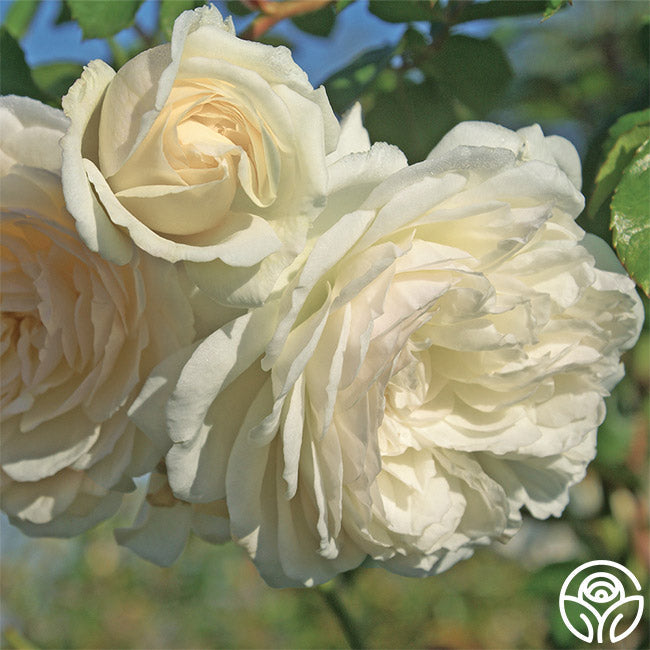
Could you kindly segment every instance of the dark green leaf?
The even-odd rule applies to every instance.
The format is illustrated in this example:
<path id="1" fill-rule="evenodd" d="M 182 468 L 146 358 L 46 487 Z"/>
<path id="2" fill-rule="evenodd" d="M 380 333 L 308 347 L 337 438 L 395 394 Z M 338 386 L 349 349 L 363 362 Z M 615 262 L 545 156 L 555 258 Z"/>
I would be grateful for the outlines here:
<path id="1" fill-rule="evenodd" d="M 650 51 L 650 15 L 646 15 L 643 19 L 644 23 L 638 31 L 636 40 L 638 45 L 638 49 L 640 54 L 643 58 L 645 60 L 647 56 L 647 52 Z"/>
<path id="2" fill-rule="evenodd" d="M 416 52 L 425 48 L 429 43 L 429 42 L 423 33 L 413 27 L 409 26 L 402 37 L 402 43 L 405 50 L 409 52 Z"/>
<path id="3" fill-rule="evenodd" d="M 15 39 L 19 39 L 25 34 L 41 0 L 22 0 L 13 2 L 6 14 L 3 24 L 7 30 Z"/>
<path id="4" fill-rule="evenodd" d="M 374 104 L 366 113 L 364 122 L 372 141 L 385 141 L 399 146 L 406 155 L 410 162 L 422 161 L 440 139 L 457 122 L 452 104 L 433 80 L 427 78 L 421 83 L 417 83 L 407 78 L 400 78 L 394 91 L 389 93 L 378 93 Z"/>
<path id="5" fill-rule="evenodd" d="M 514 76 L 508 88 L 507 95 L 504 99 L 505 105 L 510 106 L 524 107 L 534 115 L 539 115 L 536 120 L 565 120 L 576 119 L 576 114 L 572 111 L 573 107 L 563 100 L 567 88 L 560 82 L 549 77 L 537 76 Z"/>
<path id="6" fill-rule="evenodd" d="M 45 102 L 49 99 L 38 87 L 33 80 L 30 69 L 25 60 L 23 52 L 18 42 L 3 25 L 0 29 L 0 95 L 14 94 L 31 97 Z"/>
<path id="7" fill-rule="evenodd" d="M 81 27 L 85 39 L 109 37 L 129 27 L 133 24 L 137 10 L 143 0 L 121 0 L 117 2 L 113 0 L 67 0 L 73 19 L 77 21 Z"/>
<path id="8" fill-rule="evenodd" d="M 336 13 L 340 13 L 344 9 L 350 5 L 355 0 L 337 0 L 335 4 L 335 9 Z"/>
<path id="9" fill-rule="evenodd" d="M 35 82 L 44 92 L 54 97 L 60 98 L 67 93 L 70 87 L 81 75 L 83 71 L 83 67 L 79 64 L 66 62 L 38 66 L 32 70 L 32 75 Z"/>
<path id="10" fill-rule="evenodd" d="M 600 207 L 612 194 L 621 179 L 624 170 L 632 160 L 638 147 L 650 137 L 650 123 L 639 126 L 635 126 L 625 132 L 616 139 L 599 170 L 595 180 L 595 188 L 589 202 L 588 210 L 589 216 L 594 216 Z"/>
<path id="11" fill-rule="evenodd" d="M 193 9 L 205 3 L 192 0 L 162 0 L 160 4 L 159 21 L 160 28 L 168 39 L 171 39 L 172 30 L 175 19 L 184 11 Z"/>
<path id="12" fill-rule="evenodd" d="M 454 35 L 446 40 L 423 67 L 427 73 L 432 74 L 442 83 L 465 105 L 478 112 L 478 116 L 482 116 L 502 99 L 512 77 L 512 71 L 507 58 L 500 46 L 492 39 L 478 39 L 463 35 Z"/>
<path id="13" fill-rule="evenodd" d="M 587 211 L 591 219 L 595 219 L 597 215 L 604 214 L 609 225 L 609 211 L 601 208 L 609 197 L 620 180 L 623 170 L 629 163 L 636 149 L 648 137 L 647 130 L 650 126 L 650 108 L 637 112 L 629 113 L 621 117 L 609 128 L 606 140 L 600 148 L 605 154 L 605 160 L 599 164 L 598 171 L 594 180 L 594 186 Z M 637 129 L 635 133 L 627 133 L 634 130 L 638 127 L 646 127 L 646 134 Z"/>
<path id="14" fill-rule="evenodd" d="M 373 82 L 382 70 L 388 66 L 394 53 L 394 47 L 386 47 L 369 51 L 361 55 L 350 64 L 330 77 L 325 83 L 329 98 L 335 111 L 341 114 L 350 107 Z"/>
<path id="15" fill-rule="evenodd" d="M 295 16 L 290 20 L 302 31 L 306 33 L 321 37 L 327 37 L 333 29 L 336 19 L 336 14 L 334 6 L 331 3 L 315 11 Z"/>
<path id="16" fill-rule="evenodd" d="M 452 12 L 453 19 L 455 23 L 466 22 L 478 20 L 533 14 L 541 14 L 546 10 L 547 4 L 547 0 L 490 0 L 489 2 L 469 3 L 461 3 L 459 12 Z M 458 5 L 460 3 L 449 3 Z"/>
<path id="17" fill-rule="evenodd" d="M 68 4 L 65 2 L 61 2 L 59 13 L 55 21 L 55 24 L 58 25 L 62 24 L 66 22 L 71 22 L 73 19 Z"/>
<path id="18" fill-rule="evenodd" d="M 118 70 L 131 58 L 126 48 L 119 43 L 114 37 L 110 37 L 107 39 L 112 57 L 112 65 L 116 71 Z"/>
<path id="19" fill-rule="evenodd" d="M 619 257 L 630 274 L 643 289 L 646 295 L 650 295 L 650 140 L 646 140 L 638 149 L 632 161 L 624 171 L 621 181 L 618 185 L 611 203 L 611 225 L 613 232 L 613 242 Z"/>
<path id="20" fill-rule="evenodd" d="M 257 41 L 275 47 L 283 46 L 289 49 L 293 49 L 293 44 L 287 39 L 272 33 L 266 32 Z"/>
<path id="21" fill-rule="evenodd" d="M 420 21 L 429 21 L 438 18 L 440 14 L 435 10 L 436 0 L 412 0 L 408 1 L 400 0 L 370 0 L 369 5 L 370 12 L 381 19 L 387 22 L 398 23 Z"/>
<path id="22" fill-rule="evenodd" d="M 633 438 L 635 430 L 635 424 L 632 418 L 623 415 L 620 411 L 615 396 L 610 396 L 607 400 L 607 417 L 598 430 L 598 453 L 594 465 L 601 469 L 606 468 L 618 469 L 623 465 L 629 451 L 630 444 Z"/>
<path id="23" fill-rule="evenodd" d="M 568 5 L 572 5 L 572 0 L 547 0 L 547 6 L 544 12 L 542 20 L 543 22 L 554 15 L 563 8 Z"/>
<path id="24" fill-rule="evenodd" d="M 228 13 L 239 16 L 249 15 L 252 11 L 244 4 L 238 0 L 227 0 L 226 5 Z"/>

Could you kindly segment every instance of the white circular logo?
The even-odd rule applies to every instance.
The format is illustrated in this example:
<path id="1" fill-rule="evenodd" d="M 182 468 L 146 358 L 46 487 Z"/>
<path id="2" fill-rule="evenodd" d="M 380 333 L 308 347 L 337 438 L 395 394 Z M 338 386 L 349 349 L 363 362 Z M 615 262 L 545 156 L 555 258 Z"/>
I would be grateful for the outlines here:
<path id="1" fill-rule="evenodd" d="M 569 631 L 578 638 L 589 643 L 594 642 L 603 643 L 606 632 L 608 632 L 608 641 L 615 643 L 627 637 L 639 623 L 643 612 L 643 598 L 639 581 L 627 568 L 615 562 L 606 560 L 597 560 L 584 563 L 571 572 L 564 582 L 559 597 L 559 605 L 562 618 Z M 623 618 L 631 623 L 622 624 Z"/>

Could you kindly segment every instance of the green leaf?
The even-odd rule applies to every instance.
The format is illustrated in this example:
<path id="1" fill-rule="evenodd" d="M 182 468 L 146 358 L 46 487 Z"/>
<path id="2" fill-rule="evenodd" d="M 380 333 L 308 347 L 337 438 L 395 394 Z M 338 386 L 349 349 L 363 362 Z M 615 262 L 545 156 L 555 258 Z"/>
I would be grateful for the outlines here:
<path id="1" fill-rule="evenodd" d="M 479 39 L 463 35 L 454 35 L 447 39 L 439 50 L 432 55 L 427 63 L 423 64 L 423 70 L 434 76 L 465 105 L 478 112 L 478 116 L 483 116 L 502 99 L 513 75 L 508 59 L 499 45 L 491 39 Z"/>
<path id="2" fill-rule="evenodd" d="M 370 0 L 369 5 L 369 11 L 376 16 L 385 21 L 395 23 L 422 21 L 428 21 L 436 19 L 440 17 L 440 12 L 436 11 L 436 0 L 412 0 L 408 1 L 400 0 Z"/>
<path id="3" fill-rule="evenodd" d="M 61 2 L 60 9 L 58 15 L 55 21 L 55 25 L 59 25 L 67 22 L 71 22 L 73 19 L 68 4 L 65 2 Z"/>
<path id="4" fill-rule="evenodd" d="M 275 47 L 282 46 L 292 50 L 294 46 L 292 42 L 282 36 L 276 35 L 272 33 L 266 32 L 262 36 L 258 38 L 258 42 Z"/>
<path id="5" fill-rule="evenodd" d="M 643 23 L 637 33 L 636 38 L 638 50 L 645 59 L 647 51 L 650 51 L 650 14 L 646 14 L 642 19 Z"/>
<path id="6" fill-rule="evenodd" d="M 32 71 L 32 75 L 35 82 L 43 91 L 52 96 L 59 98 L 66 94 L 70 87 L 81 75 L 83 71 L 83 66 L 79 64 L 66 62 L 61 62 L 35 67 Z"/>
<path id="7" fill-rule="evenodd" d="M 335 24 L 336 16 L 334 5 L 328 4 L 318 10 L 292 17 L 291 20 L 300 30 L 306 33 L 321 37 L 327 37 L 331 32 Z"/>
<path id="8" fill-rule="evenodd" d="M 453 23 L 467 22 L 475 20 L 492 19 L 498 18 L 534 14 L 541 14 L 547 9 L 547 0 L 490 0 L 489 2 L 465 3 L 461 5 L 461 10 L 453 16 Z"/>
<path id="9" fill-rule="evenodd" d="M 335 9 L 336 13 L 340 13 L 344 9 L 350 5 L 351 5 L 354 0 L 337 0 L 335 4 Z"/>
<path id="10" fill-rule="evenodd" d="M 637 150 L 634 157 L 623 173 L 622 180 L 618 185 L 611 203 L 611 227 L 613 231 L 613 243 L 619 257 L 630 274 L 642 288 L 646 294 L 650 296 L 650 140 L 646 140 Z"/>
<path id="11" fill-rule="evenodd" d="M 603 151 L 609 151 L 615 144 L 619 137 L 636 126 L 650 125 L 650 108 L 626 114 L 619 118 L 608 130 L 608 136 L 603 145 Z"/>
<path id="12" fill-rule="evenodd" d="M 566 6 L 573 4 L 573 0 L 548 0 L 546 8 L 543 15 L 542 21 L 544 21 L 551 17 Z"/>
<path id="13" fill-rule="evenodd" d="M 325 83 L 328 96 L 335 111 L 340 114 L 344 112 L 369 88 L 380 73 L 388 66 L 395 51 L 393 47 L 385 47 L 363 53 L 349 65 L 332 75 Z"/>
<path id="14" fill-rule="evenodd" d="M 40 0 L 22 0 L 13 2 L 6 14 L 3 23 L 7 30 L 15 39 L 19 39 L 25 34 L 40 3 Z"/>
<path id="15" fill-rule="evenodd" d="M 229 14 L 240 16 L 248 15 L 253 12 L 244 4 L 239 0 L 227 0 L 226 5 Z"/>
<path id="16" fill-rule="evenodd" d="M 417 83 L 409 78 L 400 77 L 394 91 L 389 93 L 377 93 L 374 104 L 370 109 L 366 111 L 364 122 L 372 141 L 385 141 L 400 147 L 411 163 L 423 160 L 442 137 L 457 121 L 453 106 L 434 80 L 426 79 L 421 83 Z"/>
<path id="17" fill-rule="evenodd" d="M 175 19 L 185 10 L 191 10 L 204 4 L 202 1 L 188 0 L 162 0 L 160 5 L 159 20 L 159 24 L 161 29 L 169 41 L 171 36 Z"/>
<path id="18" fill-rule="evenodd" d="M 132 25 L 137 11 L 142 0 L 121 0 L 117 2 L 113 0 L 66 0 L 72 16 L 80 24 L 84 39 L 105 38 L 113 35 Z"/>
<path id="19" fill-rule="evenodd" d="M 117 71 L 131 58 L 126 48 L 119 43 L 114 37 L 108 37 L 107 40 L 112 56 L 112 67 Z"/>
<path id="20" fill-rule="evenodd" d="M 50 100 L 35 83 L 32 77 L 30 69 L 25 60 L 24 54 L 17 40 L 7 30 L 4 26 L 0 28 L 0 95 L 14 94 L 31 97 L 43 101 Z"/>
<path id="21" fill-rule="evenodd" d="M 650 124 L 635 126 L 618 137 L 611 148 L 599 170 L 595 180 L 595 188 L 589 201 L 588 214 L 593 217 L 601 206 L 611 195 L 621 179 L 624 170 L 631 161 L 639 145 L 650 137 Z"/>
<path id="22" fill-rule="evenodd" d="M 418 52 L 424 49 L 428 46 L 429 42 L 423 33 L 416 29 L 410 26 L 408 26 L 403 35 L 401 41 L 405 51 L 410 52 L 408 53 Z"/>
<path id="23" fill-rule="evenodd" d="M 606 399 L 607 415 L 605 420 L 598 429 L 597 456 L 594 463 L 601 471 L 606 468 L 617 469 L 623 465 L 629 452 L 629 448 L 635 432 L 635 424 L 633 418 L 623 415 L 619 409 L 616 396 L 611 396 Z"/>
<path id="24" fill-rule="evenodd" d="M 525 585 L 525 589 L 526 593 L 532 594 L 540 598 L 550 597 L 556 599 L 561 590 L 563 582 L 576 565 L 575 561 L 565 561 L 546 565 L 539 569 L 531 573 Z"/>

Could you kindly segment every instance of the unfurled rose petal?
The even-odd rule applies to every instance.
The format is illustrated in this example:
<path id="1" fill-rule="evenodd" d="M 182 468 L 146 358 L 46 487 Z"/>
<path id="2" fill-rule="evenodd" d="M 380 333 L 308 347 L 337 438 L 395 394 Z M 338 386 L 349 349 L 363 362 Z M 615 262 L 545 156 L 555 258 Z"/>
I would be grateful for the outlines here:
<path id="1" fill-rule="evenodd" d="M 146 498 L 132 527 L 115 530 L 115 536 L 117 541 L 147 559 L 161 566 L 170 566 L 180 555 L 191 533 L 211 543 L 219 544 L 230 540 L 230 530 L 225 501 L 216 501 L 209 504 L 192 504 L 178 500 L 171 491 L 163 471 L 154 471 L 150 478 Z"/>
<path id="2" fill-rule="evenodd" d="M 514 132 L 492 124 L 466 123 L 453 130 L 423 163 L 407 167 L 399 151 L 380 144 L 363 153 L 363 143 L 351 143 L 350 154 L 330 158 L 328 206 L 315 222 L 309 252 L 295 265 L 289 284 L 276 300 L 239 318 L 155 370 L 131 409 L 135 422 L 170 448 L 165 458 L 168 483 L 177 500 L 204 505 L 226 501 L 232 537 L 249 552 L 265 580 L 276 586 L 314 585 L 366 561 L 405 575 L 431 575 L 472 554 L 473 547 L 508 538 L 518 529 L 522 505 L 538 518 L 561 514 L 570 486 L 580 480 L 595 451 L 595 432 L 604 417 L 604 397 L 624 373 L 619 356 L 636 341 L 643 315 L 632 281 L 615 270 L 613 252 L 594 249 L 574 220 L 583 208 L 578 157 L 568 141 L 545 137 L 537 126 Z"/>
<path id="3" fill-rule="evenodd" d="M 139 252 L 128 266 L 118 267 L 88 249 L 75 231 L 73 218 L 65 211 L 60 175 L 60 140 L 68 124 L 62 113 L 30 99 L 10 96 L 0 99 L 0 215 L 2 267 L 1 334 L 2 472 L 0 490 L 2 507 L 13 523 L 30 535 L 73 536 L 113 514 L 120 504 L 122 493 L 133 488 L 132 477 L 151 471 L 165 451 L 157 448 L 127 417 L 127 411 L 149 371 L 169 354 L 194 339 L 194 320 L 189 297 L 173 265 Z"/>
<path id="4" fill-rule="evenodd" d="M 224 20 L 214 6 L 181 13 L 175 24 L 171 43 L 147 50 L 126 63 L 117 73 L 100 60 L 92 61 L 64 99 L 64 109 L 71 122 L 64 144 L 63 182 L 67 204 L 88 247 L 120 265 L 131 259 L 134 246 L 171 262 L 184 261 L 202 287 L 227 304 L 256 305 L 267 297 L 281 271 L 302 251 L 309 226 L 324 205 L 327 177 L 325 156 L 336 149 L 339 128 L 322 87 L 314 90 L 285 47 L 273 47 L 236 38 L 231 20 Z"/>

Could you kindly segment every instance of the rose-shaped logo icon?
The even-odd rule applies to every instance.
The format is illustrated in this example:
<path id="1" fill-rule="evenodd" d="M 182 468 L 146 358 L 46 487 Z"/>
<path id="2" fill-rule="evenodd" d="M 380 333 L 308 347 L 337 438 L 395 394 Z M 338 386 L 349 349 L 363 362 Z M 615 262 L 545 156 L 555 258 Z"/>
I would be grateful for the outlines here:
<path id="1" fill-rule="evenodd" d="M 644 598 L 640 594 L 641 586 L 636 577 L 625 567 L 613 561 L 597 560 L 582 564 L 569 574 L 563 584 L 559 598 L 560 613 L 565 624 L 572 634 L 586 642 L 603 643 L 606 630 L 609 634 L 609 641 L 615 643 L 627 637 L 637 626 L 642 615 Z M 630 617 L 634 617 L 626 626 L 623 621 L 630 621 Z"/>

